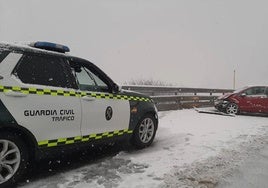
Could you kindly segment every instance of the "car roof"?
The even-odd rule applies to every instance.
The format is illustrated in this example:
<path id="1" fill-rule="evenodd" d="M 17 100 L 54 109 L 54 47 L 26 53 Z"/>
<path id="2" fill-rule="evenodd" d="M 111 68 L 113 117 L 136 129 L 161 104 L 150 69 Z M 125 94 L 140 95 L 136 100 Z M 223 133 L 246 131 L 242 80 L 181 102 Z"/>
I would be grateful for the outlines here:
<path id="1" fill-rule="evenodd" d="M 268 86 L 262 85 L 249 85 L 251 86 L 247 86 L 246 88 L 259 87 L 268 87 Z"/>
<path id="2" fill-rule="evenodd" d="M 110 83 L 114 83 L 110 77 L 95 65 L 91 62 L 85 59 L 78 57 L 69 55 L 68 53 L 61 53 L 59 52 L 42 49 L 30 46 L 31 43 L 23 43 L 21 44 L 17 43 L 11 44 L 13 43 L 1 43 L 0 41 L 0 50 L 9 50 L 13 52 L 24 53 L 26 52 L 40 54 L 56 56 L 65 58 L 70 61 L 73 61 L 82 63 L 86 64 L 90 66 L 94 66 L 97 69 L 102 72 L 102 73 L 107 79 Z"/>
<path id="3" fill-rule="evenodd" d="M 33 47 L 30 46 L 30 43 L 20 43 L 22 44 L 16 43 L 0 43 L 0 49 L 9 50 L 16 52 L 27 52 L 42 53 L 56 55 L 67 55 L 62 53 L 50 51 L 46 50 Z"/>
<path id="4" fill-rule="evenodd" d="M 92 63 L 85 59 L 73 56 L 68 53 L 62 53 L 55 51 L 47 50 L 34 47 L 30 46 L 31 43 L 0 43 L 0 50 L 9 50 L 13 52 L 21 52 L 25 53 L 25 52 L 41 54 L 48 55 L 64 57 L 65 58 L 87 63 L 92 64 Z"/>

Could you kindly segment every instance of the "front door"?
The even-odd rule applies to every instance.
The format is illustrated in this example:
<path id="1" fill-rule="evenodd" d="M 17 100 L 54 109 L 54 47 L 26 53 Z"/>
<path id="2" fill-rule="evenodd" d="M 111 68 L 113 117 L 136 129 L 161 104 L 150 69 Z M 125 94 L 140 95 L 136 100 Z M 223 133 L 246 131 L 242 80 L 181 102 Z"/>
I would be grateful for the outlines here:
<path id="1" fill-rule="evenodd" d="M 76 70 L 75 70 L 79 87 L 81 91 L 82 119 L 82 125 L 81 127 L 82 135 L 91 135 L 95 139 L 101 139 L 103 134 L 107 137 L 112 137 L 114 132 L 122 131 L 128 129 L 129 125 L 130 115 L 130 106 L 128 100 L 116 99 L 113 94 L 109 91 L 109 86 L 105 80 L 98 75 L 102 74 L 96 69 L 92 66 L 86 65 L 76 65 Z"/>
<path id="2" fill-rule="evenodd" d="M 240 109 L 246 112 L 261 113 L 265 112 L 265 102 L 267 97 L 266 96 L 265 91 L 265 87 L 252 87 L 242 92 L 247 95 L 243 96 L 245 97 L 241 97 L 244 105 L 243 104 L 243 109 Z"/>

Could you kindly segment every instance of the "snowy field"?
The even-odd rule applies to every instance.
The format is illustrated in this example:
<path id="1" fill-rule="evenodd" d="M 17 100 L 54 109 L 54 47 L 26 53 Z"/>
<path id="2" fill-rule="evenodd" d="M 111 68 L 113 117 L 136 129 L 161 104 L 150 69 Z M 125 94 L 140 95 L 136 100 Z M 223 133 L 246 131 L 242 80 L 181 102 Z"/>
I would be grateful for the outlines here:
<path id="1" fill-rule="evenodd" d="M 37 187 L 50 188 L 86 188 L 90 187 L 103 188 L 117 187 L 122 188 L 129 187 L 127 188 L 174 187 L 216 187 L 229 186 L 225 183 L 236 174 L 238 169 L 248 157 L 259 152 L 268 145 L 268 117 L 244 116 L 236 116 L 234 117 L 197 113 L 194 109 L 184 110 L 163 112 L 159 112 L 160 120 L 159 128 L 154 142 L 151 147 L 141 150 L 126 150 L 112 153 L 89 162 L 70 169 L 65 165 L 63 170 L 58 170 L 55 172 L 53 168 L 47 168 L 44 178 L 41 174 L 36 178 L 27 180 L 26 183 L 22 183 L 21 188 L 33 188 Z M 61 169 L 60 165 L 61 161 L 53 162 L 59 164 L 57 168 Z"/>

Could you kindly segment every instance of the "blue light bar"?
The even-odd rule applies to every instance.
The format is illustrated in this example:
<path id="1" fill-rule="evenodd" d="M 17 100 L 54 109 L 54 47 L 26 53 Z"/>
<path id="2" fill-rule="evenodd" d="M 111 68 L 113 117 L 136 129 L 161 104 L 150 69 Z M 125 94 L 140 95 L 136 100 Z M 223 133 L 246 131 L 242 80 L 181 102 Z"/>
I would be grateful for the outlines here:
<path id="1" fill-rule="evenodd" d="M 39 42 L 35 42 L 31 44 L 30 45 L 30 46 L 41 49 L 52 51 L 63 53 L 67 52 L 71 52 L 70 51 L 69 47 L 59 44 L 48 42 L 43 42 L 37 41 Z"/>

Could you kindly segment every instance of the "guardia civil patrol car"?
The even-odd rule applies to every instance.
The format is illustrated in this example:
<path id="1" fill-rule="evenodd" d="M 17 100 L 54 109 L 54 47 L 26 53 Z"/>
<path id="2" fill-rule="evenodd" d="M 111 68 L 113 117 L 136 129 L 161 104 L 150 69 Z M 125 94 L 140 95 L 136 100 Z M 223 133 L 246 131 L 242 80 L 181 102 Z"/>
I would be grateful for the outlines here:
<path id="1" fill-rule="evenodd" d="M 22 176 L 30 161 L 37 157 L 43 151 L 60 150 L 69 146 L 73 146 L 77 147 L 81 144 L 87 144 L 91 145 L 97 142 L 109 142 L 119 139 L 127 138 L 133 145 L 139 148 L 143 148 L 148 146 L 153 142 L 158 124 L 157 110 L 151 98 L 137 93 L 123 90 L 108 77 L 105 73 L 92 63 L 86 60 L 76 57 L 71 56 L 66 53 L 70 51 L 67 46 L 46 42 L 36 42 L 27 45 L 5 44 L 0 42 L 0 187 L 5 187 L 13 185 Z"/>

